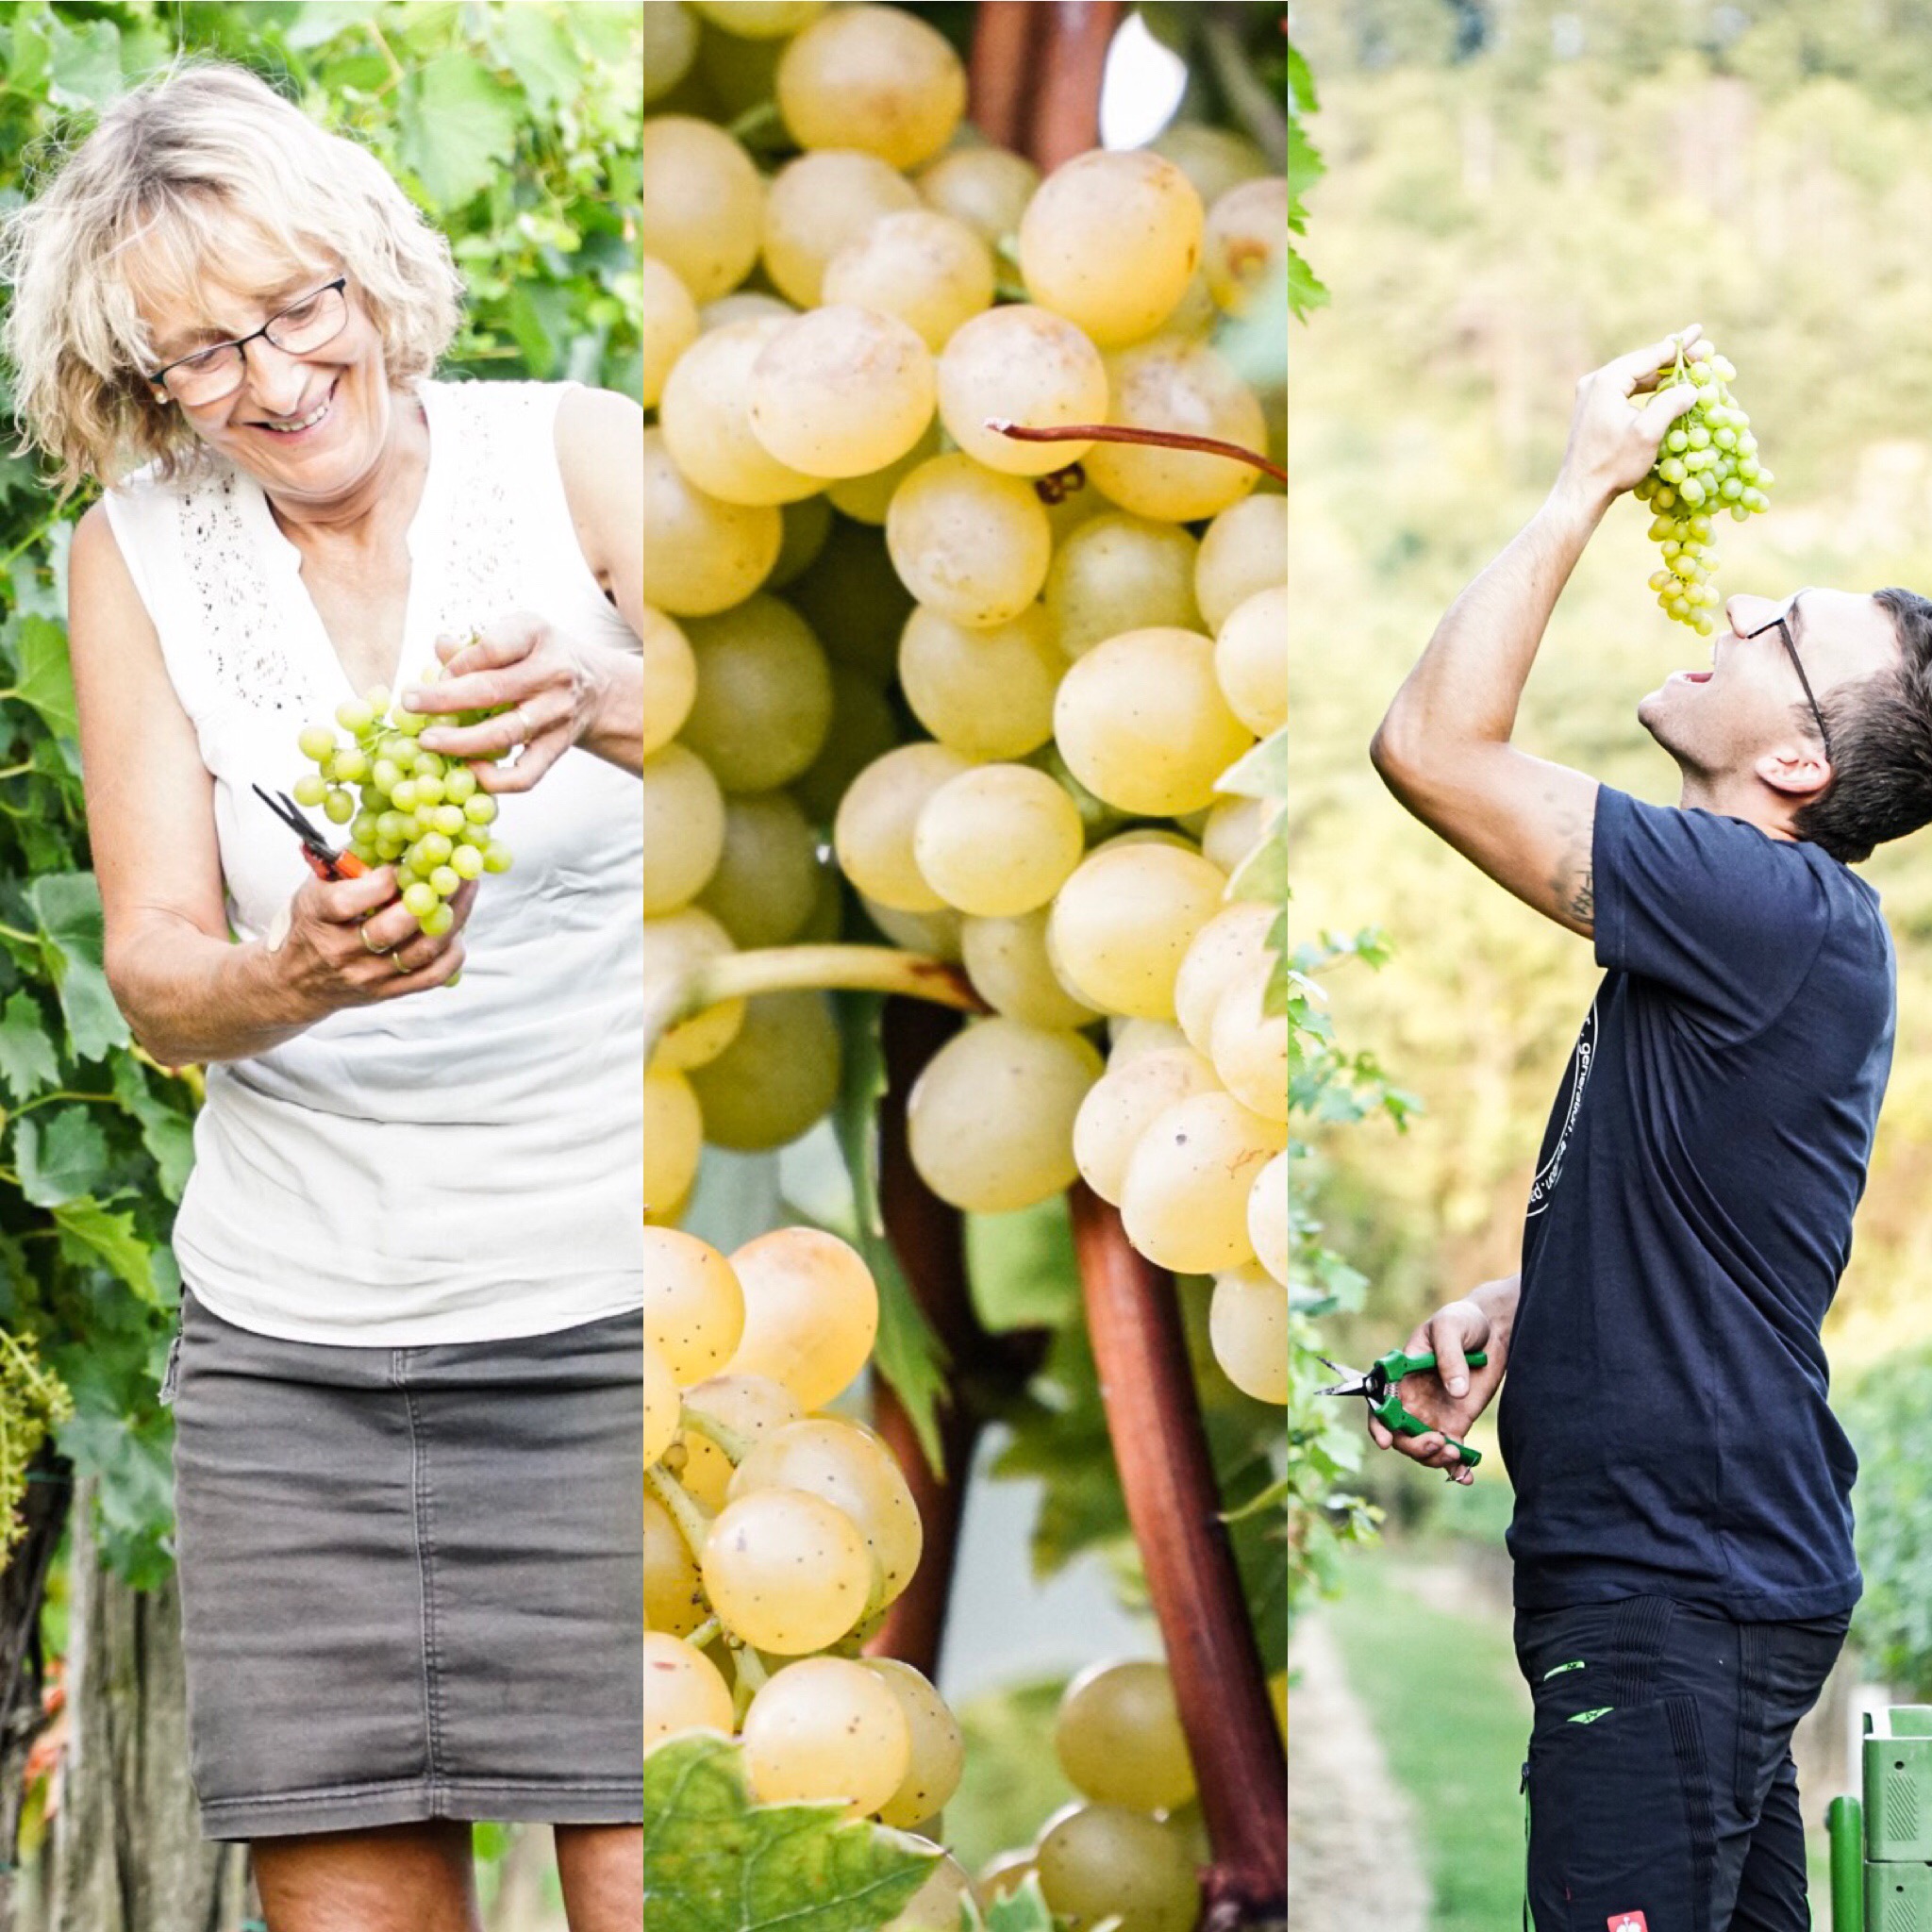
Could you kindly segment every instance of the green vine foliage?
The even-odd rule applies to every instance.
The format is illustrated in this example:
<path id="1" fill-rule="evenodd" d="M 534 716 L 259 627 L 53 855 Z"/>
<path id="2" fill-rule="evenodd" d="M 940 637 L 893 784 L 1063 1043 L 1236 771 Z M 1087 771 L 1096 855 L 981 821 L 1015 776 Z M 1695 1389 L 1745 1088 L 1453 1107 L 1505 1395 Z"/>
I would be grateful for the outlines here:
<path id="1" fill-rule="evenodd" d="M 98 1484 L 101 1541 L 109 1564 L 137 1584 L 158 1580 L 170 1565 L 169 1418 L 155 1400 L 180 1286 L 166 1236 L 190 1167 L 198 1077 L 160 1070 L 135 1050 L 102 974 L 102 917 L 88 854 L 64 625 L 66 544 L 78 504 L 58 505 L 30 460 L 0 456 L 0 1331 L 36 1351 L 59 1388 L 0 1364 L 0 1524 L 18 1506 L 25 1445 L 52 1423 L 59 1450 Z M 184 52 L 237 59 L 262 73 L 311 113 L 368 143 L 449 238 L 471 293 L 452 373 L 496 378 L 576 379 L 635 393 L 641 385 L 635 219 L 642 76 L 641 9 L 625 6 L 369 0 L 364 4 L 158 4 L 158 0 L 67 5 L 18 0 L 0 15 L 0 209 L 17 206 L 103 106 Z"/>

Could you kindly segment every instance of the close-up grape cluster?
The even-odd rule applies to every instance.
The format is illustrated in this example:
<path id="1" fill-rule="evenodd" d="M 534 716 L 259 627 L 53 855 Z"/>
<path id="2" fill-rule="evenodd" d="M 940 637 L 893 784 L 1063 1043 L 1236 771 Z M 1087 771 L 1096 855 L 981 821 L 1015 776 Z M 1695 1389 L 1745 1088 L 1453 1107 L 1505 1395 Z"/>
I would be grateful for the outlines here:
<path id="1" fill-rule="evenodd" d="M 470 762 L 444 758 L 416 741 L 432 718 L 407 709 L 380 686 L 337 707 L 333 724 L 313 724 L 299 733 L 298 749 L 317 769 L 296 780 L 292 794 L 298 806 L 322 808 L 330 823 L 349 827 L 348 851 L 365 866 L 393 865 L 397 892 L 425 933 L 439 938 L 455 923 L 448 903 L 466 881 L 510 870 L 511 849 L 490 830 L 499 814 L 498 800 L 481 788 Z M 490 712 L 458 712 L 453 724 L 475 724 Z M 435 682 L 441 666 L 425 666 L 422 682 Z"/>
<path id="2" fill-rule="evenodd" d="M 1665 435 L 1655 464 L 1632 493 L 1657 512 L 1647 533 L 1659 545 L 1664 563 L 1648 580 L 1661 608 L 1674 621 L 1690 625 L 1701 636 L 1711 636 L 1722 597 L 1714 579 L 1721 559 L 1713 540 L 1714 520 L 1726 510 L 1739 523 L 1768 508 L 1773 472 L 1758 460 L 1758 442 L 1728 386 L 1737 376 L 1735 365 L 1702 340 L 1688 361 L 1681 344 L 1673 362 L 1658 368 L 1657 388 L 1688 383 L 1695 386 L 1695 400 Z"/>

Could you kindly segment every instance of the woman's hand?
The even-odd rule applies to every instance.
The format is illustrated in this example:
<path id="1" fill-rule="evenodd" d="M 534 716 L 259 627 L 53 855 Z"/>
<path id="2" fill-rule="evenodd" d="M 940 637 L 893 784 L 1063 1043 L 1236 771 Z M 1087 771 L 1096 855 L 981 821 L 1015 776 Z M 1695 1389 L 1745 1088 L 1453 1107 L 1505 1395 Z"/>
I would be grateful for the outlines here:
<path id="1" fill-rule="evenodd" d="M 480 789 L 496 793 L 529 791 L 560 756 L 594 729 L 606 702 L 613 670 L 602 655 L 575 646 L 539 616 L 514 611 L 490 624 L 470 641 L 440 637 L 436 647 L 446 672 L 437 683 L 405 689 L 400 701 L 410 710 L 429 715 L 509 706 L 511 709 L 469 727 L 437 724 L 425 728 L 419 741 L 424 748 L 449 758 L 479 760 L 475 766 Z M 523 751 L 511 765 L 479 762 L 520 745 Z"/>
<path id="2" fill-rule="evenodd" d="M 267 945 L 286 984 L 319 1013 L 390 1000 L 441 985 L 460 970 L 466 951 L 460 936 L 476 894 L 476 881 L 466 882 L 448 903 L 455 917 L 449 931 L 439 937 L 428 936 L 396 895 L 392 869 L 382 866 L 361 876 L 336 881 L 309 880 L 291 899 L 286 931 L 278 924 Z"/>

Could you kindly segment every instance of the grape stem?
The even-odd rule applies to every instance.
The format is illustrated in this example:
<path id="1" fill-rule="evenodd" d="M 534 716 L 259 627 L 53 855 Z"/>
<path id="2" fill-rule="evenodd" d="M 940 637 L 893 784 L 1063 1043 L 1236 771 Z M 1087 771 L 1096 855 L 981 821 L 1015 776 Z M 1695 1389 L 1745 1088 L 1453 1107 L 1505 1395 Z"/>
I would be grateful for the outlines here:
<path id="1" fill-rule="evenodd" d="M 657 1464 L 644 1467 L 643 1481 L 671 1516 L 686 1544 L 693 1562 L 699 1561 L 708 1532 L 711 1519 L 675 1478 Z"/>
<path id="2" fill-rule="evenodd" d="M 712 1418 L 685 1406 L 680 1408 L 680 1428 L 685 1432 L 702 1437 L 717 1448 L 735 1467 L 744 1459 L 752 1445 L 752 1440 Z"/>
<path id="3" fill-rule="evenodd" d="M 1197 1779 L 1213 1859 L 1204 1874 L 1204 1932 L 1227 1932 L 1285 1922 L 1287 1776 L 1284 1754 L 1222 1506 L 1180 1319 L 1174 1278 L 1130 1247 L 1117 1212 L 1080 1182 L 1068 1192 L 1087 1321 L 1129 1522 L 1140 1551 Z"/>
<path id="4" fill-rule="evenodd" d="M 1257 452 L 1225 441 L 1178 432 L 1111 425 L 1079 425 L 1046 427 L 1026 427 L 1000 418 L 985 419 L 984 426 L 1016 441 L 1045 442 L 1078 441 L 1144 445 L 1221 456 L 1246 463 L 1286 486 L 1286 470 Z"/>

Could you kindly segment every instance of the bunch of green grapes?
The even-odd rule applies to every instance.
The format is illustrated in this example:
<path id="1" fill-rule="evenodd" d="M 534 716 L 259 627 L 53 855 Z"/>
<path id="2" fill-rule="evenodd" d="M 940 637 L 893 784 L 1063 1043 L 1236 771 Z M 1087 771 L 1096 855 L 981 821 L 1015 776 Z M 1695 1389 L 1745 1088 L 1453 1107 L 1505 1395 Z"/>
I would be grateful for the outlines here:
<path id="1" fill-rule="evenodd" d="M 318 770 L 297 780 L 292 791 L 298 806 L 322 808 L 330 823 L 349 827 L 348 850 L 366 866 L 392 864 L 402 901 L 426 934 L 436 938 L 449 930 L 455 916 L 447 903 L 467 880 L 509 870 L 513 858 L 508 846 L 490 832 L 499 809 L 496 798 L 481 790 L 473 765 L 425 750 L 416 741 L 433 719 L 392 703 L 389 690 L 379 686 L 336 708 L 335 725 L 314 724 L 302 730 L 297 745 Z M 508 708 L 458 712 L 451 722 L 467 727 Z M 430 667 L 422 681 L 433 682 L 441 667 Z"/>
<path id="2" fill-rule="evenodd" d="M 861 1645 L 912 1578 L 924 1542 L 918 1508 L 891 1450 L 860 1423 L 819 1411 L 858 1375 L 877 1336 L 878 1292 L 862 1257 L 838 1237 L 808 1227 L 780 1227 L 725 1256 L 687 1232 L 647 1228 L 644 1382 L 645 1740 L 707 1726 L 741 1739 L 748 1786 L 760 1803 L 838 1800 L 852 1813 L 908 1830 L 933 1822 L 959 1781 L 963 1757 L 958 1724 L 930 1682 L 909 1664 L 861 1656 Z"/>
<path id="3" fill-rule="evenodd" d="M 64 1384 L 41 1362 L 31 1338 L 0 1329 L 0 1558 L 23 1538 L 26 1527 L 22 1512 L 29 1466 L 48 1436 L 73 1416 L 73 1398 Z"/>
<path id="4" fill-rule="evenodd" d="M 1758 442 L 1727 386 L 1738 374 L 1733 364 L 1706 342 L 1688 363 L 1680 344 L 1674 361 L 1658 369 L 1659 387 L 1688 382 L 1695 386 L 1697 398 L 1663 439 L 1656 464 L 1632 492 L 1657 512 L 1647 534 L 1660 545 L 1664 565 L 1648 582 L 1665 614 L 1705 636 L 1711 635 L 1722 597 L 1713 579 L 1721 558 L 1713 543 L 1714 518 L 1727 509 L 1736 522 L 1768 508 L 1773 472 L 1758 461 Z"/>

